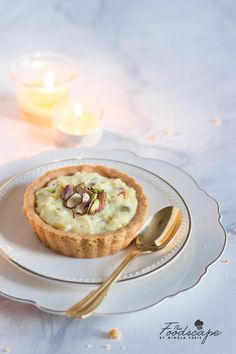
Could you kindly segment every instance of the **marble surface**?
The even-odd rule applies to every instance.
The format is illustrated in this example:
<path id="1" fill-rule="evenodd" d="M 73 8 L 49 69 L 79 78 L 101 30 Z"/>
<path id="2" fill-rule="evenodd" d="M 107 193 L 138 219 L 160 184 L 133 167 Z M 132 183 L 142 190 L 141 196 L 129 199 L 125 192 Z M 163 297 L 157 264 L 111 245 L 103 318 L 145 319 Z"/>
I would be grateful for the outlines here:
<path id="1" fill-rule="evenodd" d="M 29 125 L 20 119 L 15 96 L 14 86 L 9 77 L 8 68 L 10 60 L 23 53 L 41 49 L 62 52 L 74 58 L 79 68 L 78 79 L 74 87 L 74 92 L 95 97 L 103 106 L 105 113 L 105 135 L 99 146 L 110 148 L 115 147 L 129 149 L 143 156 L 154 157 L 173 163 L 190 173 L 198 183 L 219 201 L 224 224 L 228 232 L 228 242 L 224 253 L 196 287 L 145 311 L 125 316 L 102 318 L 90 318 L 85 321 L 75 321 L 43 313 L 32 306 L 14 302 L 0 296 L 0 351 L 9 346 L 12 353 L 28 354 L 49 353 L 65 354 L 74 353 L 102 353 L 108 350 L 102 346 L 110 343 L 112 353 L 157 353 L 161 352 L 182 353 L 234 353 L 236 272 L 235 256 L 236 238 L 235 199 L 236 182 L 235 163 L 236 145 L 235 141 L 236 125 L 235 120 L 236 64 L 235 29 L 236 5 L 233 0 L 182 1 L 170 2 L 155 0 L 112 1 L 92 0 L 10 1 L 0 0 L 0 47 L 1 51 L 0 66 L 0 165 L 28 157 L 42 151 L 54 148 L 50 130 Z M 182 324 L 190 324 L 200 317 L 208 328 L 215 328 L 223 333 L 217 337 L 209 337 L 204 345 L 195 340 L 161 340 L 158 334 L 166 321 L 178 321 Z M 122 341 L 108 341 L 105 332 L 113 327 L 119 327 L 123 333 Z"/>

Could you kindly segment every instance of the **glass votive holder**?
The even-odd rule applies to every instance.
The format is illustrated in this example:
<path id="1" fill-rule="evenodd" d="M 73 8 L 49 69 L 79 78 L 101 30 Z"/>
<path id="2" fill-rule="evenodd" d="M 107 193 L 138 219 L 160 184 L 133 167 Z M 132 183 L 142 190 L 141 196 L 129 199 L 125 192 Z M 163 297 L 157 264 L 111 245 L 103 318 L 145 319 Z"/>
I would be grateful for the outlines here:
<path id="1" fill-rule="evenodd" d="M 16 90 L 21 114 L 23 118 L 32 123 L 46 126 L 51 125 L 52 109 L 55 105 L 63 100 L 69 99 L 70 95 L 70 88 L 72 81 L 76 78 L 77 72 L 77 68 L 71 59 L 63 55 L 55 53 L 37 52 L 19 57 L 11 63 L 10 72 L 12 77 L 16 83 Z"/>
<path id="2" fill-rule="evenodd" d="M 81 98 L 72 98 L 66 102 L 63 102 L 55 106 L 53 113 L 53 137 L 56 145 L 66 147 L 88 147 L 96 145 L 101 140 L 103 129 L 102 130 L 103 110 L 97 103 L 83 97 Z"/>

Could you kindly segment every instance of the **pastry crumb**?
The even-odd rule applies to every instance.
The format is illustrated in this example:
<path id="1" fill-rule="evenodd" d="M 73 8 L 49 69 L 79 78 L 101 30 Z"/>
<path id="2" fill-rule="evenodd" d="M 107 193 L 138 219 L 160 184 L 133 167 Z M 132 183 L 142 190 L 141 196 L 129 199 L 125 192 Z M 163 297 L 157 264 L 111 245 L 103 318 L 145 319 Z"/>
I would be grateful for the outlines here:
<path id="1" fill-rule="evenodd" d="M 211 120 L 212 125 L 219 126 L 222 124 L 222 120 L 220 118 L 216 117 Z"/>
<path id="2" fill-rule="evenodd" d="M 85 344 L 85 347 L 89 348 L 93 348 L 93 345 L 91 344 Z"/>
<path id="3" fill-rule="evenodd" d="M 107 350 L 110 350 L 111 349 L 111 345 L 110 344 L 107 344 L 103 345 L 103 348 Z"/>
<path id="4" fill-rule="evenodd" d="M 11 352 L 11 348 L 7 347 L 6 347 L 4 348 L 3 348 L 2 352 L 9 353 Z"/>
<path id="5" fill-rule="evenodd" d="M 120 348 L 121 350 L 125 350 L 125 346 L 121 346 Z"/>
<path id="6" fill-rule="evenodd" d="M 225 259 L 221 262 L 225 264 L 229 263 L 229 259 Z"/>
<path id="7" fill-rule="evenodd" d="M 108 333 L 108 337 L 109 339 L 118 340 L 121 338 L 122 334 L 120 330 L 116 328 L 111 329 Z"/>
<path id="8" fill-rule="evenodd" d="M 176 132 L 174 128 L 172 128 L 164 130 L 164 135 L 169 136 L 167 137 L 172 137 L 176 135 Z"/>
<path id="9" fill-rule="evenodd" d="M 157 134 L 154 134 L 149 136 L 146 138 L 150 141 L 155 141 L 159 139 L 161 137 Z"/>

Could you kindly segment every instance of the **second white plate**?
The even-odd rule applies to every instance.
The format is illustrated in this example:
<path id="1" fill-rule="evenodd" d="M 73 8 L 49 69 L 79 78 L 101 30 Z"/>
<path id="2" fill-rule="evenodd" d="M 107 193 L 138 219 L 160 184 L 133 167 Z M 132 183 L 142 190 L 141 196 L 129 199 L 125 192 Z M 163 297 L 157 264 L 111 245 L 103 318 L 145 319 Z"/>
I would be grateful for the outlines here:
<path id="1" fill-rule="evenodd" d="M 186 204 L 181 196 L 176 189 L 163 179 L 153 173 L 134 165 L 112 160 L 100 159 L 67 159 L 43 164 L 19 174 L 4 184 L 0 190 L 0 249 L 6 258 L 22 269 L 37 275 L 56 280 L 75 283 L 90 284 L 94 284 L 102 282 L 110 273 L 110 269 L 118 265 L 129 251 L 129 248 L 110 256 L 94 259 L 77 259 L 63 256 L 56 253 L 45 247 L 36 237 L 27 222 L 22 212 L 23 197 L 26 186 L 31 183 L 33 179 L 52 169 L 65 166 L 84 164 L 99 164 L 117 168 L 136 178 L 138 182 L 142 185 L 148 198 L 149 204 L 149 216 L 163 207 L 170 205 L 176 205 L 181 209 L 183 216 L 183 221 L 181 227 L 173 241 L 164 249 L 158 253 L 154 253 L 146 257 L 139 257 L 121 277 L 121 281 L 132 279 L 146 275 L 168 264 L 175 256 L 179 254 L 187 240 L 190 232 L 190 215 Z"/>

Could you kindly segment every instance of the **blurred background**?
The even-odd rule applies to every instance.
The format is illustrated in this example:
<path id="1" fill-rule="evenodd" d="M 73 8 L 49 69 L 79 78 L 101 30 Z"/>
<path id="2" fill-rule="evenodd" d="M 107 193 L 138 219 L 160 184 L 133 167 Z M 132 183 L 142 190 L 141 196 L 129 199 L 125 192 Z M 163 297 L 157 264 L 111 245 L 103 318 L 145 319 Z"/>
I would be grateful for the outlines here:
<path id="1" fill-rule="evenodd" d="M 148 155 L 160 158 L 175 163 L 193 173 L 200 183 L 205 184 L 204 176 L 216 174 L 227 183 L 227 179 L 234 167 L 230 161 L 235 155 L 235 145 L 226 147 L 235 137 L 236 50 L 235 46 L 236 28 L 236 5 L 234 1 L 218 0 L 197 1 L 123 0 L 52 0 L 48 1 L 26 0 L 0 0 L 0 127 L 5 137 L 1 142 L 1 148 L 4 153 L 4 162 L 52 148 L 53 144 L 48 130 L 33 127 L 20 119 L 16 100 L 14 83 L 10 80 L 9 65 L 11 60 L 22 54 L 38 50 L 59 52 L 72 58 L 78 66 L 78 76 L 74 89 L 76 93 L 86 95 L 97 100 L 104 108 L 105 130 L 114 133 L 109 140 L 109 147 L 122 146 L 139 151 L 138 144 L 148 148 Z M 31 140 L 31 149 L 22 145 L 26 138 Z M 212 192 L 221 199 L 218 189 L 212 183 Z M 197 165 L 200 158 L 202 165 Z M 224 162 L 224 169 L 220 168 Z"/>

